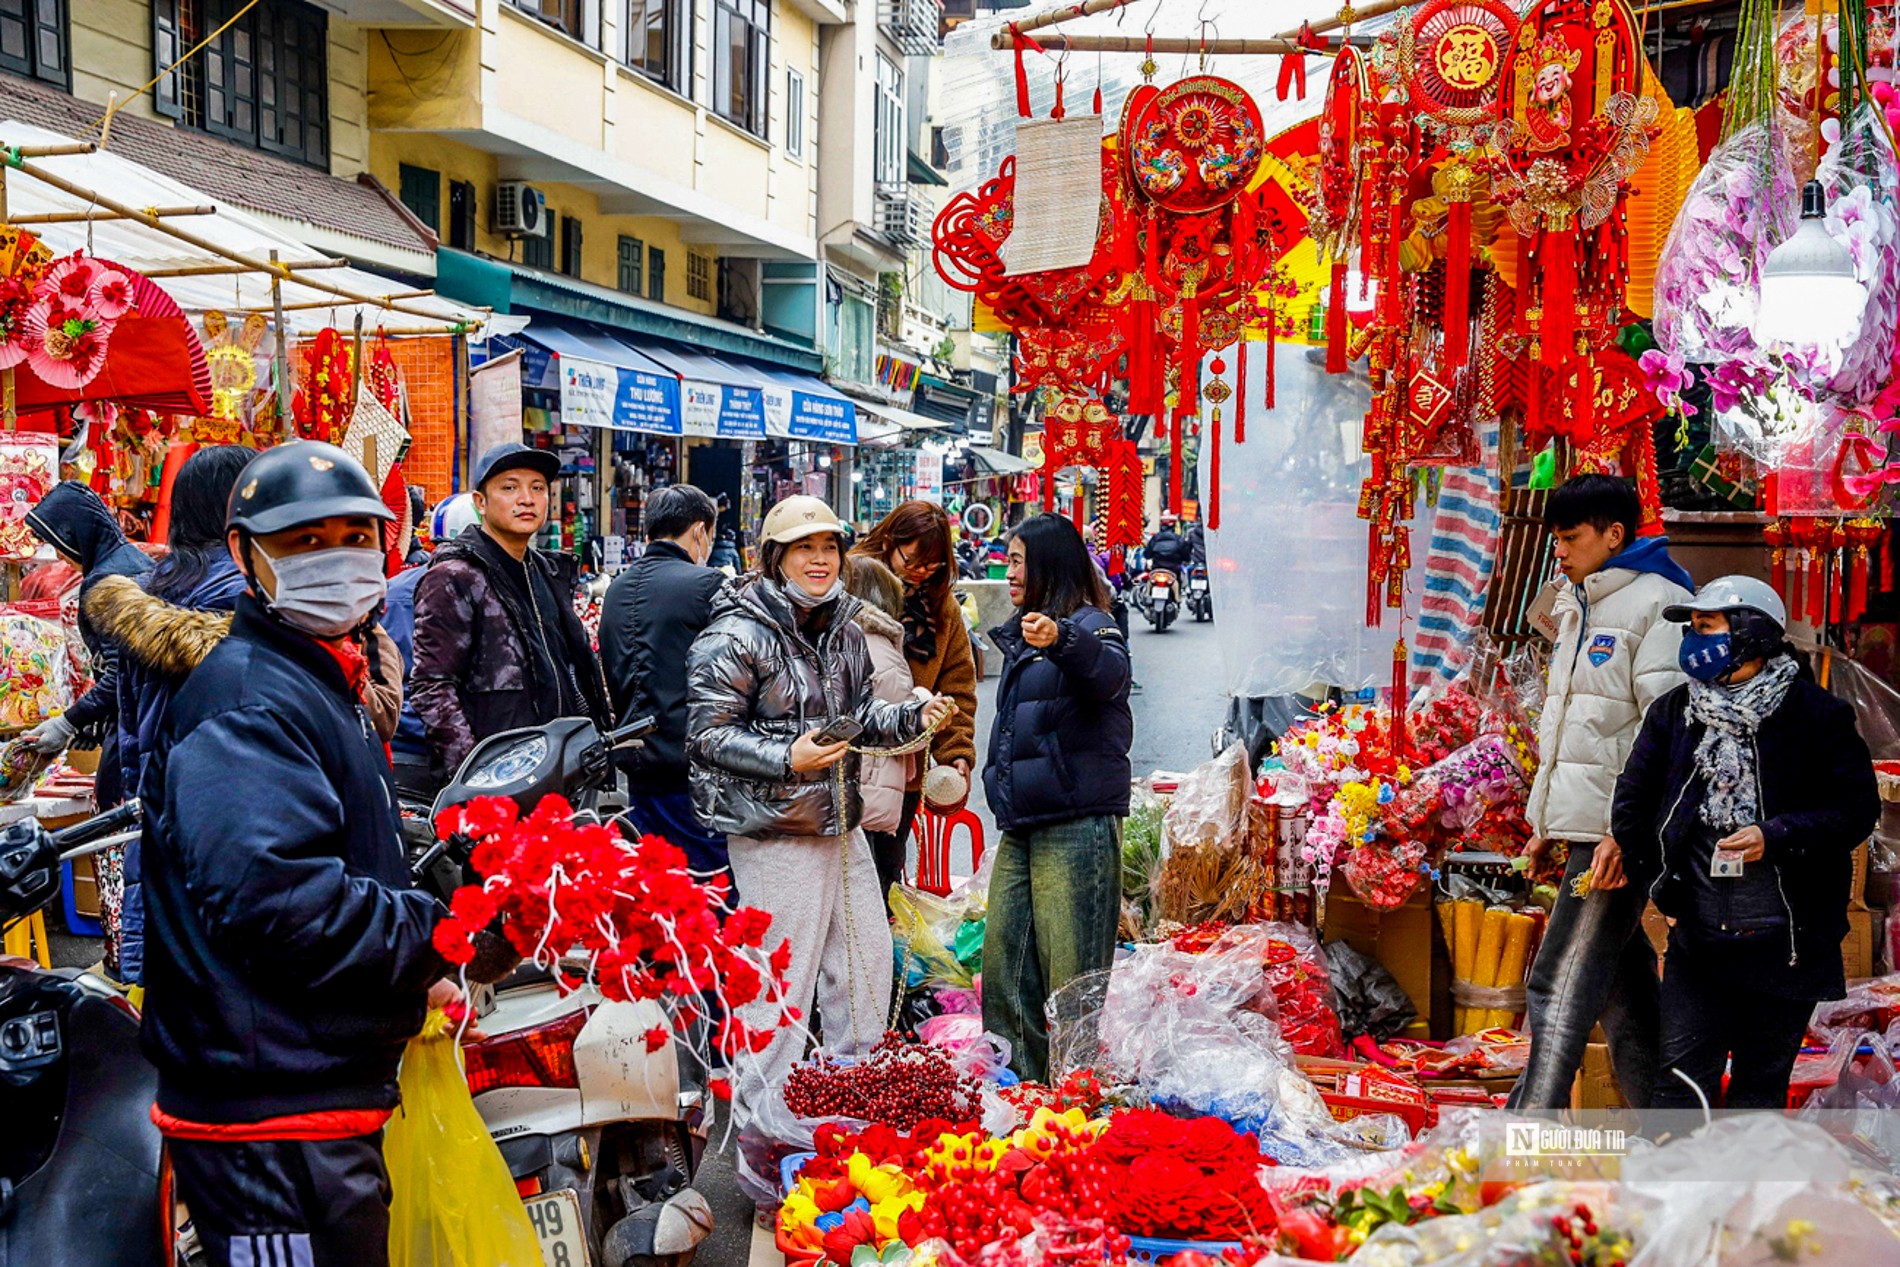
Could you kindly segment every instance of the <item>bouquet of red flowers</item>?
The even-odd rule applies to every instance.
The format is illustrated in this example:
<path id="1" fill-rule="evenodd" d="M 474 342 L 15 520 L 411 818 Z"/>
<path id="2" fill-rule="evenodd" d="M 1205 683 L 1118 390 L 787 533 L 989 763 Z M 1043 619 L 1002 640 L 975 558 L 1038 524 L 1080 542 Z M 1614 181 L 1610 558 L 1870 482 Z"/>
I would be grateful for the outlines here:
<path id="1" fill-rule="evenodd" d="M 1272 1233 L 1276 1225 L 1271 1203 L 1258 1177 L 1265 1162 L 1253 1137 L 1239 1133 L 1221 1119 L 1206 1117 L 1183 1120 L 1155 1110 L 1136 1110 L 1118 1114 L 1086 1155 L 1111 1169 L 1109 1223 L 1129 1235 L 1194 1240 L 1235 1240 Z"/>
<path id="2" fill-rule="evenodd" d="M 475 841 L 469 863 L 485 883 L 458 889 L 433 936 L 435 948 L 453 964 L 466 964 L 473 958 L 475 937 L 497 920 L 515 951 L 552 971 L 563 990 L 583 983 L 567 975 L 561 958 L 577 952 L 588 960 L 586 976 L 610 1001 L 654 1000 L 664 1007 L 678 1033 L 703 1014 L 702 995 L 716 995 L 723 1012 L 715 1042 L 726 1054 L 764 1049 L 771 1030 L 754 1030 L 736 1017 L 738 1009 L 763 997 L 783 1000 L 791 952 L 787 941 L 768 954 L 762 948 L 771 917 L 755 908 L 738 908 L 720 922 L 728 891 L 723 878 L 704 884 L 692 878 L 684 853 L 656 835 L 630 841 L 605 824 L 577 824 L 570 804 L 550 795 L 524 820 L 511 800 L 487 796 L 445 813 L 436 826 L 442 839 L 460 834 Z M 670 1038 L 665 1028 L 656 1027 L 645 1036 L 649 1050 L 656 1050 Z M 798 1020 L 798 1009 L 785 1006 L 777 1021 L 782 1026 Z"/>

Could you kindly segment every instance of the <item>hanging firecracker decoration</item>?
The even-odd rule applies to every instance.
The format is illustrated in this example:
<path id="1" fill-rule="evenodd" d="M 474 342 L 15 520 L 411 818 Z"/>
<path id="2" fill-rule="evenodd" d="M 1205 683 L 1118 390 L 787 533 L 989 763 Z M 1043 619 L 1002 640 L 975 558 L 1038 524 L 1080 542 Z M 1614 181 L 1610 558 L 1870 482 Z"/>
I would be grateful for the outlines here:
<path id="1" fill-rule="evenodd" d="M 292 408 L 300 438 L 328 441 L 344 432 L 354 401 L 351 339 L 332 327 L 319 332 L 303 350 L 305 371 L 293 400 Z"/>

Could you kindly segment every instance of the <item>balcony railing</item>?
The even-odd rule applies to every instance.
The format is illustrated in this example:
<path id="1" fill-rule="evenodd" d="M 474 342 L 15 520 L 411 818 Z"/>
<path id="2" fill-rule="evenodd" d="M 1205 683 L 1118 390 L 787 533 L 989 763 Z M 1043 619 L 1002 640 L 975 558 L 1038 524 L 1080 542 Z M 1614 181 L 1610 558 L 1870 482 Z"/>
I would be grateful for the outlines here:
<path id="1" fill-rule="evenodd" d="M 874 230 L 893 245 L 912 246 L 924 242 L 928 235 L 924 205 L 906 183 L 881 185 L 876 190 Z"/>
<path id="2" fill-rule="evenodd" d="M 879 0 L 878 23 L 907 56 L 929 57 L 940 51 L 942 7 L 938 0 Z"/>

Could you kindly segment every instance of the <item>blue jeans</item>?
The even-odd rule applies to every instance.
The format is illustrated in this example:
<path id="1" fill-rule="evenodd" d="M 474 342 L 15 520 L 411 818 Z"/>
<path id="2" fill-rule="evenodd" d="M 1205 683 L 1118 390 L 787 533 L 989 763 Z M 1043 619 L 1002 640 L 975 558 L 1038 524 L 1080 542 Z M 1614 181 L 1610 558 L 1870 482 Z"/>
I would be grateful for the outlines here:
<path id="1" fill-rule="evenodd" d="M 1025 1081 L 1045 1081 L 1048 1041 L 1045 1007 L 1048 997 L 1079 974 L 1111 967 L 1120 919 L 1121 887 L 1120 820 L 1103 814 L 1001 835 L 988 895 L 982 985 L 984 1028 L 1011 1043 L 1011 1066 Z"/>
<path id="2" fill-rule="evenodd" d="M 656 835 L 672 843 L 686 854 L 689 867 L 705 879 L 715 874 L 723 874 L 731 885 L 732 881 L 726 837 L 709 832 L 696 817 L 689 792 L 683 788 L 678 790 L 630 789 L 626 818 L 641 835 Z M 740 901 L 735 886 L 729 904 L 736 908 Z"/>
<path id="3" fill-rule="evenodd" d="M 1633 1108 L 1648 1107 L 1658 1079 L 1661 1007 L 1655 952 L 1641 923 L 1648 893 L 1635 881 L 1618 889 L 1593 891 L 1580 900 L 1571 892 L 1574 879 L 1592 865 L 1594 843 L 1571 843 L 1568 864 L 1526 987 L 1527 1023 L 1532 1039 L 1528 1063 L 1511 1093 L 1508 1108 L 1527 1111 L 1569 1108 L 1573 1082 L 1594 1026 L 1601 1020 L 1607 1035 L 1612 1066 L 1625 1101 Z"/>

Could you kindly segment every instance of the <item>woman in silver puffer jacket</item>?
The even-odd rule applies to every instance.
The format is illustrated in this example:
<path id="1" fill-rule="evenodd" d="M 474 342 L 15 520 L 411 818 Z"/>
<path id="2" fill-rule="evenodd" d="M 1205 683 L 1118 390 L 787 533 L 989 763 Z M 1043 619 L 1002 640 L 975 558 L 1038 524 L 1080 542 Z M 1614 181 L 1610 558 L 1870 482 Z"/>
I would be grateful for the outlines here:
<path id="1" fill-rule="evenodd" d="M 847 1055 L 865 1052 L 883 1034 L 890 1006 L 892 942 L 872 856 L 859 824 L 858 757 L 850 745 L 891 746 L 911 741 L 955 706 L 942 696 L 895 704 L 875 699 L 872 663 L 861 630 L 852 618 L 861 603 L 846 593 L 841 582 L 843 526 L 823 500 L 797 495 L 775 505 L 764 521 L 760 572 L 729 581 L 715 601 L 712 621 L 694 642 L 688 661 L 688 754 L 695 811 L 708 828 L 727 834 L 735 884 L 744 901 L 772 915 L 770 942 L 787 937 L 792 947 L 787 997 L 741 1008 L 740 1019 L 752 1026 L 770 1027 L 787 1004 L 810 1016 L 815 995 L 827 1049 Z M 781 1028 L 757 1060 L 735 1069 L 742 1121 L 766 1089 L 779 1086 L 804 1049 L 802 1033 Z M 826 744 L 819 738 L 833 720 L 849 717 L 863 728 L 854 740 Z"/>

